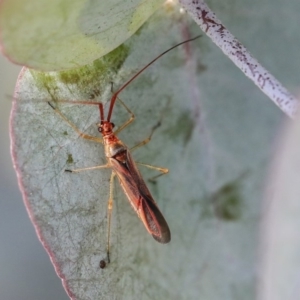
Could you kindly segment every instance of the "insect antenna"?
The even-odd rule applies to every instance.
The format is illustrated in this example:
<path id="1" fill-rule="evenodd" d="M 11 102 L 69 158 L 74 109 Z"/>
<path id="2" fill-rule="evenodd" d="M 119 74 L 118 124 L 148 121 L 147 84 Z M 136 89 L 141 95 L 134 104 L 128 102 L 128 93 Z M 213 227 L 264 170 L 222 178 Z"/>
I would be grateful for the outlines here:
<path id="1" fill-rule="evenodd" d="M 161 57 L 170 51 L 177 47 L 181 45 L 197 39 L 202 36 L 200 35 L 193 38 L 189 39 L 177 44 L 174 46 L 165 51 L 159 55 L 145 66 L 139 71 L 129 80 L 117 91 L 114 93 L 111 99 L 110 104 L 107 120 L 108 121 L 110 121 L 112 113 L 113 108 L 116 100 L 121 91 L 122 91 L 135 79 L 145 70 L 152 64 Z"/>
<path id="2" fill-rule="evenodd" d="M 103 104 L 101 103 L 99 103 L 100 118 L 101 123 L 103 120 L 104 122 L 104 111 Z"/>

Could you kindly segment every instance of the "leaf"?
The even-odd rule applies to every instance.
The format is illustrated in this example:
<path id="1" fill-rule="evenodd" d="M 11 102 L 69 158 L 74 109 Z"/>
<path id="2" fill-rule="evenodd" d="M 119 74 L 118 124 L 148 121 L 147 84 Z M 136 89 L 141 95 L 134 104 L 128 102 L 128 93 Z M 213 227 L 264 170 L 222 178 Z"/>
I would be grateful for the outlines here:
<path id="1" fill-rule="evenodd" d="M 0 7 L 0 26 L 2 50 L 8 58 L 18 64 L 45 71 L 53 71 L 73 68 L 85 65 L 115 49 L 139 29 L 142 25 L 163 2 L 159 0 L 136 0 L 132 1 L 122 0 L 105 1 L 97 0 L 86 1 L 80 0 L 56 0 L 52 1 L 40 0 L 2 0 Z"/>
<path id="2" fill-rule="evenodd" d="M 134 36 L 124 44 L 125 53 L 122 59 L 103 72 L 96 71 L 98 62 L 90 66 L 90 72 L 79 72 L 80 76 L 66 72 L 64 78 L 80 78 L 80 88 L 76 86 L 77 80 L 62 81 L 60 73 L 50 74 L 52 79 L 40 79 L 36 72 L 26 70 L 19 78 L 11 120 L 12 152 L 25 202 L 38 233 L 72 299 L 234 299 L 254 299 L 255 295 L 257 233 L 259 229 L 260 208 L 265 170 L 269 159 L 270 149 L 282 116 L 276 107 L 267 101 L 253 85 L 237 71 L 219 51 L 204 38 L 170 52 L 133 82 L 120 96 L 136 117 L 135 122 L 118 135 L 130 147 L 147 137 L 153 127 L 161 120 L 161 125 L 154 134 L 150 144 L 132 153 L 135 160 L 169 168 L 170 173 L 157 181 L 156 185 L 148 184 L 171 229 L 172 239 L 168 245 L 160 245 L 148 235 L 116 181 L 111 234 L 111 263 L 101 270 L 98 263 L 106 257 L 107 221 L 106 217 L 110 172 L 98 170 L 76 174 L 64 173 L 65 169 L 85 167 L 106 163 L 101 144 L 82 140 L 44 101 L 49 99 L 84 132 L 98 136 L 95 123 L 99 122 L 99 111 L 93 107 L 55 102 L 55 99 L 87 99 L 95 96 L 103 101 L 110 98 L 109 80 L 113 80 L 115 90 L 158 54 L 187 37 L 182 32 L 198 35 L 197 27 L 187 27 L 186 19 L 180 19 L 178 15 L 166 19 L 164 13 L 159 13 Z M 119 127 L 129 116 L 117 104 L 112 121 Z M 248 40 L 258 31 L 247 24 Z M 286 81 L 292 82 L 293 75 L 281 68 Z M 155 175 L 151 171 L 141 169 L 145 179 Z M 253 41 L 253 49 L 261 47 L 262 36 L 257 35 L 258 45 Z M 274 55 L 273 67 L 277 69 L 278 57 Z M 263 9 L 261 17 L 267 17 Z"/>
<path id="3" fill-rule="evenodd" d="M 262 244 L 261 249 L 261 280 L 259 293 L 260 299 L 295 299 L 295 295 L 298 295 L 299 285 L 298 277 L 300 264 L 299 252 L 300 248 L 299 230 L 300 210 L 299 200 L 300 194 L 299 184 L 300 144 L 299 140 L 300 128 L 300 121 L 299 116 L 293 123 L 289 122 L 286 127 L 280 140 L 277 144 L 277 153 L 270 174 L 270 180 L 265 199 L 264 207 L 261 240 Z"/>

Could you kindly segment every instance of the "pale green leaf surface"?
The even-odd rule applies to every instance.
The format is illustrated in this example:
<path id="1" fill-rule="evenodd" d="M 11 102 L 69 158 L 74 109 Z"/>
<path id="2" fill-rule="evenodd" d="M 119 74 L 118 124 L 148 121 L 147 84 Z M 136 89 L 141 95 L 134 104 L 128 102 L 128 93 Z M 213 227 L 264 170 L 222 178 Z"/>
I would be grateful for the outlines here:
<path id="1" fill-rule="evenodd" d="M 161 6 L 163 0 L 111 0 L 107 1 L 99 0 L 55 0 L 51 1 L 43 0 L 3 0 L 0 6 L 0 30 L 1 46 L 3 51 L 9 59 L 16 63 L 40 70 L 51 71 L 74 68 L 87 64 L 111 51 L 122 43 L 141 27 L 140 26 Z"/>
<path id="2" fill-rule="evenodd" d="M 284 299 L 288 300 L 297 299 L 299 294 L 300 244 L 300 237 L 299 233 L 300 221 L 300 188 L 299 184 L 300 180 L 300 120 L 299 115 L 295 122 L 290 122 L 287 127 L 282 133 L 282 137 L 277 145 L 277 154 L 270 172 L 270 181 L 268 185 L 263 213 L 264 219 L 262 226 L 263 231 L 261 237 L 262 242 L 261 253 L 261 278 L 259 299 L 268 300 L 277 300 Z"/>
<path id="3" fill-rule="evenodd" d="M 177 49 L 165 56 L 130 85 L 120 96 L 136 115 L 135 122 L 118 135 L 130 147 L 147 137 L 152 128 L 161 118 L 161 124 L 148 145 L 132 153 L 137 161 L 168 167 L 171 173 L 159 179 L 156 185 L 148 184 L 171 229 L 172 237 L 170 244 L 160 245 L 148 234 L 128 202 L 117 181 L 112 224 L 111 264 L 101 271 L 98 265 L 100 260 L 105 258 L 106 236 L 106 216 L 110 171 L 94 171 L 77 174 L 65 174 L 64 169 L 105 164 L 102 145 L 82 139 L 43 101 L 51 97 L 61 99 L 85 99 L 96 94 L 104 101 L 110 97 L 110 80 L 114 80 L 116 88 L 160 52 L 186 38 L 181 32 L 186 32 L 186 17 L 167 18 L 158 14 L 118 51 L 125 54 L 120 61 L 113 61 L 114 68 L 107 73 L 95 71 L 91 65 L 89 72 L 79 71 L 80 76 L 53 74 L 54 80 L 42 78 L 27 70 L 20 77 L 11 119 L 12 151 L 26 204 L 40 236 L 70 294 L 75 299 L 187 299 L 217 300 L 222 299 L 255 299 L 256 259 L 262 193 L 266 168 L 282 114 L 259 90 L 240 73 L 206 37 L 191 43 L 192 57 L 185 47 Z M 291 43 L 299 28 L 289 19 L 280 27 L 275 16 L 281 5 L 280 1 L 265 2 L 257 1 L 250 6 L 247 1 L 219 6 L 217 0 L 209 4 L 223 12 L 220 16 L 241 40 L 247 43 L 253 54 L 291 88 L 296 88 L 298 82 L 295 78 L 299 71 L 298 48 Z M 63 113 L 87 133 L 97 135 L 95 123 L 99 121 L 98 110 L 92 107 L 57 103 Z M 117 104 L 112 120 L 118 126 L 126 120 L 127 114 Z M 152 171 L 141 169 L 145 179 L 154 176 Z M 198 28 L 190 25 L 191 35 L 199 34 Z M 298 4 L 285 9 L 285 13 L 294 11 Z M 291 28 L 289 36 L 285 34 L 286 28 Z M 263 29 L 259 24 L 272 24 Z"/>

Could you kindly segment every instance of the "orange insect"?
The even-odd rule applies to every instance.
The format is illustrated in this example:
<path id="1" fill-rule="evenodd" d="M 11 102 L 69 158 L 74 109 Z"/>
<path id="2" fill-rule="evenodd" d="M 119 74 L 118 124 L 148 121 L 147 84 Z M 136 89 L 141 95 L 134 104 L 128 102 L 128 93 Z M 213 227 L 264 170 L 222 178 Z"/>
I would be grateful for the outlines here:
<path id="1" fill-rule="evenodd" d="M 100 123 L 97 124 L 98 130 L 102 135 L 102 139 L 88 135 L 82 132 L 72 123 L 57 109 L 49 102 L 48 103 L 81 137 L 90 140 L 103 143 L 107 162 L 105 165 L 73 170 L 67 170 L 65 171 L 74 173 L 92 169 L 111 168 L 112 172 L 110 183 L 110 195 L 108 203 L 108 221 L 107 254 L 107 262 L 110 263 L 110 227 L 113 202 L 113 185 L 114 177 L 117 176 L 121 186 L 129 201 L 144 225 L 146 229 L 153 237 L 157 241 L 161 243 L 168 243 L 171 239 L 171 235 L 169 227 L 164 217 L 153 198 L 142 177 L 134 161 L 128 148 L 116 135 L 134 120 L 133 114 L 127 107 L 118 97 L 119 93 L 123 90 L 146 69 L 158 59 L 165 54 L 175 48 L 183 44 L 195 40 L 201 36 L 197 37 L 187 40 L 176 45 L 167 50 L 158 56 L 144 67 L 122 86 L 118 91 L 114 93 L 110 101 L 110 105 L 107 117 L 105 120 L 103 104 L 98 102 L 84 102 L 76 101 L 75 104 L 96 105 L 99 107 L 100 117 Z M 132 117 L 114 132 L 114 123 L 110 122 L 114 106 L 117 98 Z M 156 167 L 142 163 L 141 165 L 160 171 L 162 173 L 154 177 L 155 178 L 162 175 L 168 173 L 168 169 Z M 149 138 L 135 146 L 131 150 L 139 147 L 149 142 L 155 128 L 154 128 Z M 104 261 L 102 260 L 101 268 L 105 267 Z"/>

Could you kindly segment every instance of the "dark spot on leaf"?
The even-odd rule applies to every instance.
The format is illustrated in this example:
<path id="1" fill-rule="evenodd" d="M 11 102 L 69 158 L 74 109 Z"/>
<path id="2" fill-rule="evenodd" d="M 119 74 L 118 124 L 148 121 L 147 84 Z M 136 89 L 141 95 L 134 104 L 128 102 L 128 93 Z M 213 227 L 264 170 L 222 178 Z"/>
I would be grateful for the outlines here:
<path id="1" fill-rule="evenodd" d="M 89 96 L 89 99 L 94 99 L 99 96 L 101 96 L 101 93 L 99 89 L 97 88 L 93 90 L 92 90 Z"/>
<path id="2" fill-rule="evenodd" d="M 66 159 L 67 164 L 72 164 L 74 161 L 72 155 L 73 154 L 68 154 L 68 156 L 67 161 Z"/>
<path id="3" fill-rule="evenodd" d="M 173 140 L 182 140 L 183 144 L 187 144 L 191 138 L 193 132 L 194 126 L 194 121 L 191 117 L 191 115 L 189 111 L 185 111 L 181 113 L 181 114 L 175 122 L 176 123 L 167 130 L 164 132 Z"/>
<path id="4" fill-rule="evenodd" d="M 243 201 L 240 190 L 240 177 L 239 179 L 228 183 L 223 186 L 217 191 L 213 194 L 211 198 L 213 202 L 214 212 L 216 216 L 220 219 L 227 221 L 232 221 L 237 220 L 241 218 L 242 210 L 242 205 Z"/>
<path id="5" fill-rule="evenodd" d="M 201 73 L 205 72 L 207 70 L 207 66 L 205 65 L 200 62 L 197 64 L 197 72 L 198 74 Z"/>
<path id="6" fill-rule="evenodd" d="M 99 264 L 99 266 L 102 270 L 103 269 L 106 267 L 106 262 L 103 260 L 101 260 Z"/>
<path id="7" fill-rule="evenodd" d="M 69 132 L 65 131 L 62 133 L 67 136 L 69 134 L 67 133 Z"/>

